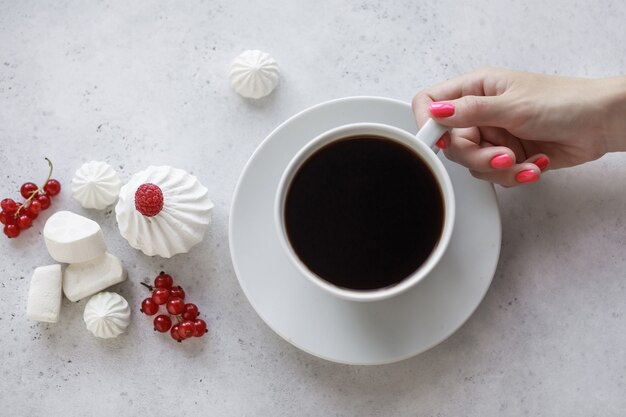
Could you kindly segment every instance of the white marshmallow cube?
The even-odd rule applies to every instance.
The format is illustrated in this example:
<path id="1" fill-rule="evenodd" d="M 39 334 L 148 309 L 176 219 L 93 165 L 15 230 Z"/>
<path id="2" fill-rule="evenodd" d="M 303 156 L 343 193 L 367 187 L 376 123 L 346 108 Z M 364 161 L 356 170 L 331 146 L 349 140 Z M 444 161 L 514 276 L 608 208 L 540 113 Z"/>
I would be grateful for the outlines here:
<path id="1" fill-rule="evenodd" d="M 102 256 L 106 252 L 106 247 L 102 232 L 99 224 L 94 221 L 74 213 L 67 211 L 59 211 L 51 216 L 47 221 L 44 227 L 43 233 L 46 245 L 50 255 L 54 259 L 59 262 L 66 263 L 80 263 L 90 261 Z"/>
<path id="2" fill-rule="evenodd" d="M 93 260 L 81 263 L 70 264 L 65 270 L 63 274 L 63 291 L 65 295 L 69 300 L 74 302 L 97 293 L 113 285 L 120 283 L 126 279 L 126 272 L 118 258 L 108 253 L 106 253 L 101 256 Z"/>
<path id="3" fill-rule="evenodd" d="M 36 268 L 32 276 L 28 295 L 27 308 L 27 318 L 35 321 L 55 323 L 58 321 L 61 306 L 62 270 L 61 265 L 55 264 Z"/>

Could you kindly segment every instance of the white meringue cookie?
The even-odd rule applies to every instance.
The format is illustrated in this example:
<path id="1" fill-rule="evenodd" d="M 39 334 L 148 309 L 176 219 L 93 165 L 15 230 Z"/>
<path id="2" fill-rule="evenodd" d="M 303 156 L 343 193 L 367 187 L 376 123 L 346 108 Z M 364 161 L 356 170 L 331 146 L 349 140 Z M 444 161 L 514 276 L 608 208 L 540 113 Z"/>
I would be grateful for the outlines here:
<path id="1" fill-rule="evenodd" d="M 209 198 L 207 188 L 202 185 L 195 176 L 190 175 L 186 171 L 168 166 L 150 166 L 145 170 L 135 174 L 127 184 L 123 186 L 120 192 L 119 200 L 115 208 L 118 225 L 121 233 L 131 246 L 150 256 L 158 255 L 167 258 L 179 253 L 185 253 L 202 240 L 210 222 L 213 204 Z M 154 216 L 145 216 L 136 209 L 135 202 L 135 194 L 140 185 L 147 183 L 157 185 L 160 189 L 163 196 L 163 205 L 160 211 Z"/>
<path id="2" fill-rule="evenodd" d="M 118 174 L 110 165 L 104 162 L 96 161 L 92 161 L 82 165 L 76 172 L 71 185 L 73 197 L 78 200 L 82 207 L 94 209 L 103 209 L 112 204 L 116 201 L 122 184 Z"/>
<path id="3" fill-rule="evenodd" d="M 128 303 L 123 297 L 116 293 L 110 292 L 102 292 L 95 295 L 87 302 L 84 312 L 84 319 L 87 329 L 93 333 L 96 337 L 103 338 L 114 338 L 124 332 L 130 323 L 130 317 L 131 311 Z"/>
<path id="4" fill-rule="evenodd" d="M 244 97 L 257 99 L 268 95 L 275 89 L 279 82 L 280 73 L 277 62 L 267 53 L 257 50 L 247 50 L 240 54 L 232 63 L 229 76 L 231 83 L 237 92 Z"/>

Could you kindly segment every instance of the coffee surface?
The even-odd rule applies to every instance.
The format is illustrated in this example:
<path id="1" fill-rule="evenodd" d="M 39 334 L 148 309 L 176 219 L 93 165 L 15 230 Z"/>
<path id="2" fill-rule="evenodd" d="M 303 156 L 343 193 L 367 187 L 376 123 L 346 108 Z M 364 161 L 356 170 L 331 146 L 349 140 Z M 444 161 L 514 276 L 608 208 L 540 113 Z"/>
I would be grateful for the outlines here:
<path id="1" fill-rule="evenodd" d="M 388 287 L 398 283 L 415 272 L 431 253 L 439 240 L 443 225 L 444 209 L 441 191 L 432 172 L 416 153 L 409 148 L 388 139 L 376 137 L 351 137 L 327 145 L 314 153 L 303 163 L 292 180 L 286 196 L 284 217 L 288 238 L 299 259 L 316 275 L 337 286 L 350 289 L 369 290 Z"/>

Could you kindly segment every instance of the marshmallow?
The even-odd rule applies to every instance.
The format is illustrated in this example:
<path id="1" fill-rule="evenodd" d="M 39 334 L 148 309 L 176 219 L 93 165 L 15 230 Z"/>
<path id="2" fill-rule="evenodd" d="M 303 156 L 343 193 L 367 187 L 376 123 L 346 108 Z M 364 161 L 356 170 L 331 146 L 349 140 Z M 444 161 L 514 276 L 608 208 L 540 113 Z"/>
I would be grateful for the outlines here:
<path id="1" fill-rule="evenodd" d="M 61 300 L 62 274 L 61 265 L 55 264 L 36 268 L 32 276 L 28 295 L 27 308 L 27 318 L 36 321 L 55 323 L 58 321 L 61 305 Z"/>
<path id="2" fill-rule="evenodd" d="M 59 262 L 68 263 L 79 263 L 89 261 L 99 257 L 105 253 L 106 249 L 105 243 L 101 229 L 98 223 L 77 214 L 67 211 L 59 211 L 51 216 L 46 223 L 43 232 L 46 245 L 50 255 L 54 259 Z"/>
<path id="3" fill-rule="evenodd" d="M 65 295 L 69 300 L 74 302 L 97 293 L 126 279 L 126 273 L 121 264 L 120 260 L 116 257 L 106 252 L 105 254 L 93 260 L 81 263 L 70 264 L 65 270 L 63 276 L 63 291 Z"/>

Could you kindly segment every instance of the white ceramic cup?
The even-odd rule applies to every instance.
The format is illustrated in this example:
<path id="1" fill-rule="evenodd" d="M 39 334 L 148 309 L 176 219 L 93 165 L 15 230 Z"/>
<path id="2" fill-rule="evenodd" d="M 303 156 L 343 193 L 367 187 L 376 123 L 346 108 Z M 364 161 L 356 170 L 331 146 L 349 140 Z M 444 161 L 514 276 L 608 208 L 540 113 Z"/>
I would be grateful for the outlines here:
<path id="1" fill-rule="evenodd" d="M 435 143 L 448 129 L 430 119 L 415 136 L 404 130 L 388 125 L 372 123 L 358 123 L 341 126 L 325 132 L 313 139 L 295 155 L 286 168 L 279 182 L 275 203 L 275 220 L 278 230 L 278 236 L 282 246 L 291 261 L 300 272 L 319 288 L 335 296 L 352 301 L 377 301 L 396 296 L 412 288 L 432 270 L 441 259 L 449 243 L 452 234 L 455 216 L 455 201 L 453 187 L 447 171 L 433 149 Z M 442 193 L 444 212 L 443 226 L 438 242 L 428 257 L 415 272 L 393 286 L 370 290 L 356 290 L 336 286 L 310 271 L 297 255 L 288 238 L 284 218 L 284 209 L 286 197 L 292 180 L 302 164 L 319 149 L 333 142 L 346 138 L 357 136 L 377 136 L 400 143 L 414 152 L 429 167 L 437 182 Z"/>

